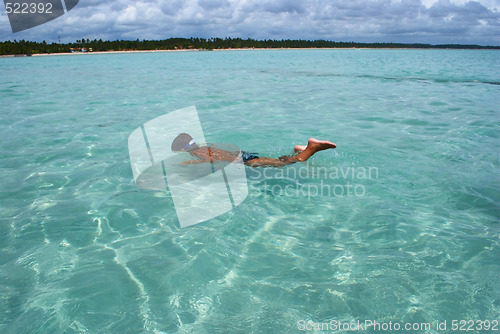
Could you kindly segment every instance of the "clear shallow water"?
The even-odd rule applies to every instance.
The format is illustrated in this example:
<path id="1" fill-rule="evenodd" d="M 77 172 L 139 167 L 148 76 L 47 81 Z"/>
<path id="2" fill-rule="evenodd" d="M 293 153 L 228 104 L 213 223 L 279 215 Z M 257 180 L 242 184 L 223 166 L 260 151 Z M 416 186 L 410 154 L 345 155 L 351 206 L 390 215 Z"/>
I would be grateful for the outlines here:
<path id="1" fill-rule="evenodd" d="M 224 332 L 286 333 L 299 332 L 299 320 L 315 322 L 371 320 L 380 322 L 431 323 L 436 334 L 435 321 L 499 319 L 499 245 L 500 181 L 499 176 L 500 64 L 498 51 L 424 50 L 306 50 L 156 53 L 65 56 L 0 59 L 0 172 L 0 333 L 128 333 L 151 332 L 207 333 Z M 180 230 L 170 194 L 140 190 L 134 184 L 128 156 L 127 137 L 140 125 L 164 113 L 196 104 L 207 141 L 233 143 L 245 150 L 276 157 L 313 137 L 336 141 L 337 152 L 321 152 L 307 163 L 282 169 L 247 169 L 249 194 L 245 202 L 232 211 L 210 221 Z"/>

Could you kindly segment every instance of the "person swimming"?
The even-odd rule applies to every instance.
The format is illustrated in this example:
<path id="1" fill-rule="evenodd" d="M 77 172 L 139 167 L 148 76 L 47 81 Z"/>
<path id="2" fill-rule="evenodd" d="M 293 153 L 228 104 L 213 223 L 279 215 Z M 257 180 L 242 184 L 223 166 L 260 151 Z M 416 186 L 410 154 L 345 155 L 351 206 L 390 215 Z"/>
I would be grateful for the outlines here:
<path id="1" fill-rule="evenodd" d="M 245 165 L 253 167 L 280 167 L 298 162 L 306 161 L 317 152 L 324 150 L 337 148 L 336 144 L 329 141 L 321 141 L 314 138 L 309 138 L 307 145 L 297 145 L 293 148 L 296 155 L 288 155 L 282 156 L 277 159 L 268 157 L 262 157 L 255 153 L 242 151 L 242 160 Z M 198 159 L 181 162 L 184 164 L 195 164 L 218 161 L 234 161 L 238 156 L 240 152 L 233 152 L 216 148 L 209 144 L 206 146 L 199 146 L 189 134 L 185 133 L 180 133 L 174 140 L 171 145 L 172 152 L 187 152 Z"/>

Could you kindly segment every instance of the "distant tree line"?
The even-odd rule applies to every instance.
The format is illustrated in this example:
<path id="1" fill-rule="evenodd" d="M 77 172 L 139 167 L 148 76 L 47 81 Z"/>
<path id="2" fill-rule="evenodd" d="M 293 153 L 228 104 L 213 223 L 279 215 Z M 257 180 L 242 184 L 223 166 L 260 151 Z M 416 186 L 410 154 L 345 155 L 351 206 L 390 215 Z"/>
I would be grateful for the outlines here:
<path id="1" fill-rule="evenodd" d="M 10 55 L 60 53 L 65 53 L 73 51 L 120 51 L 143 50 L 164 50 L 187 49 L 202 49 L 207 50 L 241 48 L 397 48 L 450 49 L 500 49 L 500 46 L 490 46 L 447 44 L 438 45 L 424 44 L 378 43 L 338 42 L 323 40 L 261 40 L 234 38 L 211 38 L 207 39 L 201 38 L 173 38 L 162 40 L 117 40 L 115 41 L 91 40 L 83 38 L 73 43 L 60 43 L 34 42 L 22 40 L 0 42 L 0 55 Z"/>

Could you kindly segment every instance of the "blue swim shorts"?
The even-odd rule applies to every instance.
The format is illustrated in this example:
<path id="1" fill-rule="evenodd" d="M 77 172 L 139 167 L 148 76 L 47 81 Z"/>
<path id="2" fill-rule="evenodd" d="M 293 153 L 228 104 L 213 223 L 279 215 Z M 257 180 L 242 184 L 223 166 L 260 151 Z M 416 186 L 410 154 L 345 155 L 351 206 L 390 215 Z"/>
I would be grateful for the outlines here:
<path id="1" fill-rule="evenodd" d="M 259 158 L 258 153 L 254 153 L 250 152 L 242 151 L 242 158 L 243 162 L 246 162 L 253 159 Z"/>

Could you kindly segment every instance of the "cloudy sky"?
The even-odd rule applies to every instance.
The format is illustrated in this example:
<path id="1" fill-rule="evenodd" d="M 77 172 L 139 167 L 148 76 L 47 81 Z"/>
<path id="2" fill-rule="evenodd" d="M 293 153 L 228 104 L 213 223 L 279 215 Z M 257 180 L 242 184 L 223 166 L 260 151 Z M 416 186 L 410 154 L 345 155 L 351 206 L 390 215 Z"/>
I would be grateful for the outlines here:
<path id="1" fill-rule="evenodd" d="M 0 16 L 0 40 L 26 40 L 54 42 L 60 38 L 62 42 L 71 42 L 83 38 L 108 40 L 123 39 L 164 39 L 172 37 L 235 37 L 261 39 L 323 39 L 339 41 L 424 43 L 437 44 L 452 43 L 490 45 L 500 45 L 500 0 L 278 0 L 80 0 L 79 4 L 65 15 L 47 23 L 22 32 L 13 34 L 3 7 Z"/>

